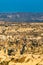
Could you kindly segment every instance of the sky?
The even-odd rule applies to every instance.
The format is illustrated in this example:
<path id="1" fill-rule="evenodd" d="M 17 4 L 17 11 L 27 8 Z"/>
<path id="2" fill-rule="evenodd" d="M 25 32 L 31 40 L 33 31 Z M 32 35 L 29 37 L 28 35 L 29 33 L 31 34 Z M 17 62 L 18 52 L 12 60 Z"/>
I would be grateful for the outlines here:
<path id="1" fill-rule="evenodd" d="M 43 12 L 43 0 L 0 0 L 0 12 Z"/>

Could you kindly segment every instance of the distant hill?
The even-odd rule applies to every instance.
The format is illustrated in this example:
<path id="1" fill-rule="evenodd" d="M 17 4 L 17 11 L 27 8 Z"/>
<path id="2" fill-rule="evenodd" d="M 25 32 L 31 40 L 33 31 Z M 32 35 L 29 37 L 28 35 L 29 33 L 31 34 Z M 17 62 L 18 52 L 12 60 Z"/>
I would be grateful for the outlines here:
<path id="1" fill-rule="evenodd" d="M 13 22 L 43 22 L 43 13 L 0 13 L 0 21 L 5 21 L 8 22 L 6 21 Z"/>

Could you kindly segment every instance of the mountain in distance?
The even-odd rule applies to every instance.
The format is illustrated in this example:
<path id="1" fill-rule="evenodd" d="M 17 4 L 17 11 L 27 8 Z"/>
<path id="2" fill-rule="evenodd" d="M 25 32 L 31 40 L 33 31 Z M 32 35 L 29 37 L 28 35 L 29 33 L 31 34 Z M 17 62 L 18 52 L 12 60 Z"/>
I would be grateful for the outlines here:
<path id="1" fill-rule="evenodd" d="M 13 22 L 43 22 L 43 13 L 0 13 L 0 21 Z"/>

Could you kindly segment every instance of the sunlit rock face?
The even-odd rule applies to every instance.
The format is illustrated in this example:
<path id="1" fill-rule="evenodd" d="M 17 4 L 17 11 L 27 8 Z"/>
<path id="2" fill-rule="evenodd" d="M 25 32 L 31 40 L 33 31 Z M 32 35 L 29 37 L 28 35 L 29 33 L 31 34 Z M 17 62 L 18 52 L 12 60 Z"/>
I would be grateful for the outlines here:
<path id="1" fill-rule="evenodd" d="M 13 23 L 15 22 L 11 23 L 13 22 L 9 23 L 11 22 L 4 22 L 0 23 L 0 65 L 43 65 L 43 23 L 25 23 L 27 22 L 23 23 L 24 22 L 21 23 L 17 23 L 19 22 L 15 23 L 17 22 Z M 18 15 L 17 15 L 18 17 L 20 16 Z"/>

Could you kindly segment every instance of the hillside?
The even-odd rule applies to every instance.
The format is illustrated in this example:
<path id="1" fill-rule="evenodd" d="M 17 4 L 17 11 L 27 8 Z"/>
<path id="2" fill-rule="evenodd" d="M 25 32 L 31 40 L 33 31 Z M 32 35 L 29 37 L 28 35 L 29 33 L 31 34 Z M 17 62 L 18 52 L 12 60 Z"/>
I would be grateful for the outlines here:
<path id="1" fill-rule="evenodd" d="M 8 23 L 2 22 L 4 23 L 0 23 L 0 65 L 43 65 L 43 23 L 16 23 L 12 22 L 14 23 L 6 22 Z"/>

